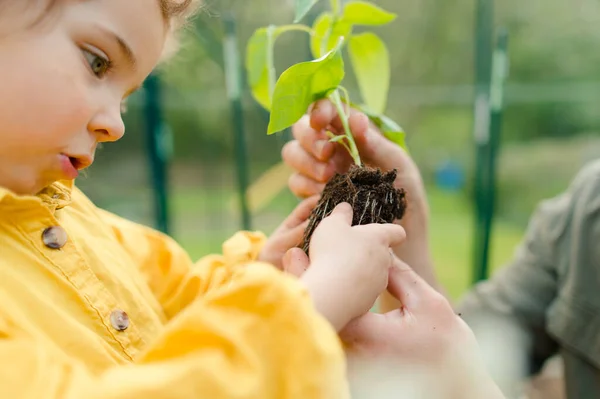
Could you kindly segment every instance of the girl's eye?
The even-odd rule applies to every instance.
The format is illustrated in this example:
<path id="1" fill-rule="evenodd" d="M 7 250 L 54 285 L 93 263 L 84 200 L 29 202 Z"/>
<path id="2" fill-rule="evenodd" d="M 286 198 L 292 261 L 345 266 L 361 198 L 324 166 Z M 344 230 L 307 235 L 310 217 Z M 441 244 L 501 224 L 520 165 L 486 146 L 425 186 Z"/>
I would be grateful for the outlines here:
<path id="1" fill-rule="evenodd" d="M 86 50 L 82 50 L 85 57 L 92 71 L 98 78 L 102 78 L 106 74 L 110 68 L 110 61 L 107 59 L 91 52 Z"/>

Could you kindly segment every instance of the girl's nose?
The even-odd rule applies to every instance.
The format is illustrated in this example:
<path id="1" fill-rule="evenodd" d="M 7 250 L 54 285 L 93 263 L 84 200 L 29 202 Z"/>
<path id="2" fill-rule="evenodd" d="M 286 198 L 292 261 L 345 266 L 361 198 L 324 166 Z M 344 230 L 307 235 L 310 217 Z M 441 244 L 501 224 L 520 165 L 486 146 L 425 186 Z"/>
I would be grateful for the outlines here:
<path id="1" fill-rule="evenodd" d="M 120 107 L 116 107 L 116 110 L 111 110 L 101 111 L 93 117 L 88 126 L 88 131 L 95 134 L 98 142 L 113 142 L 122 138 L 125 131 L 125 126 L 120 111 Z"/>

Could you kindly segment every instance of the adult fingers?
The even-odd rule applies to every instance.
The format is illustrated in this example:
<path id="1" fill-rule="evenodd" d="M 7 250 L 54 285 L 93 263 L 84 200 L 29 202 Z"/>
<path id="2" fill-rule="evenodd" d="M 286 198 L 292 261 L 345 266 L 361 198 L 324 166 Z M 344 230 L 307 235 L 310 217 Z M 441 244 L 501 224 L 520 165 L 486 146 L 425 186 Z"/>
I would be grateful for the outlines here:
<path id="1" fill-rule="evenodd" d="M 288 182 L 288 186 L 294 195 L 301 198 L 305 198 L 320 194 L 323 190 L 326 184 L 317 182 L 313 179 L 311 179 L 299 173 L 295 173 L 290 176 Z"/>
<path id="2" fill-rule="evenodd" d="M 337 116 L 337 112 L 334 106 L 329 99 L 322 99 L 314 103 L 309 113 L 310 126 L 317 131 L 322 131 L 332 124 L 333 119 Z"/>
<path id="3" fill-rule="evenodd" d="M 301 119 L 292 126 L 292 132 L 293 136 L 300 145 L 305 151 L 321 161 L 327 161 L 333 154 L 335 150 L 334 144 L 328 141 L 328 137 L 324 129 L 316 129 L 311 126 L 311 120 L 309 115 L 304 115 Z"/>
<path id="4" fill-rule="evenodd" d="M 314 157 L 302 147 L 298 141 L 291 141 L 286 143 L 282 149 L 282 157 L 285 163 L 296 171 L 318 182 L 326 183 L 335 173 L 336 169 L 334 164 L 321 161 Z"/>
<path id="5" fill-rule="evenodd" d="M 354 124 L 361 127 L 354 130 L 354 135 L 355 141 L 364 162 L 381 168 L 384 170 L 389 170 L 407 165 L 412 164 L 412 161 L 408 154 L 399 146 L 395 143 L 389 140 L 379 131 L 368 123 L 368 119 L 365 121 L 366 116 L 358 114 L 352 116 Z M 363 128 L 366 124 L 367 128 Z"/>
<path id="6" fill-rule="evenodd" d="M 348 120 L 348 124 L 351 132 L 353 136 L 359 136 L 364 135 L 366 131 L 370 126 L 369 118 L 364 113 L 357 110 L 353 108 L 347 109 Z M 331 120 L 330 126 L 334 129 L 336 133 L 343 133 L 344 129 L 342 121 L 339 115 L 338 114 Z"/>
<path id="7" fill-rule="evenodd" d="M 395 256 L 393 256 L 393 265 L 390 269 L 388 283 L 388 292 L 394 297 L 401 302 L 403 306 L 412 310 L 425 305 L 437 304 L 443 301 L 447 302 L 445 298 L 434 289 L 424 280 L 409 266 Z"/>
<path id="8" fill-rule="evenodd" d="M 368 346 L 370 343 L 380 341 L 382 335 L 385 331 L 385 322 L 383 318 L 383 315 L 370 312 L 369 312 L 352 320 L 340 331 L 340 337 L 342 341 L 350 345 Z"/>

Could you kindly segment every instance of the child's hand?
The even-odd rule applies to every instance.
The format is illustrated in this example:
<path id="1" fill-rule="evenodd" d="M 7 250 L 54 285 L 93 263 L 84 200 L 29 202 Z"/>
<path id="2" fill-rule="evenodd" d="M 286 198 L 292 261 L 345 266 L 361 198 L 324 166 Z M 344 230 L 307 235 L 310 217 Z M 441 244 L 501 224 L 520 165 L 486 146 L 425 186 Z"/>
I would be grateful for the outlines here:
<path id="1" fill-rule="evenodd" d="M 310 260 L 310 269 L 301 277 L 309 290 L 318 309 L 334 326 L 338 331 L 354 318 L 368 312 L 378 297 L 387 287 L 389 269 L 393 263 L 391 247 L 398 245 L 405 239 L 405 231 L 401 226 L 394 224 L 375 224 L 351 226 L 353 213 L 350 204 L 342 203 L 335 208 L 331 215 L 323 219 L 313 234 L 309 250 Z"/>
<path id="2" fill-rule="evenodd" d="M 319 199 L 319 196 L 313 196 L 301 202 L 282 223 L 270 236 L 261 251 L 258 257 L 258 261 L 269 263 L 282 270 L 282 259 L 288 250 L 297 246 L 302 242 L 303 235 L 308 223 L 308 219 L 312 210 L 314 209 Z"/>

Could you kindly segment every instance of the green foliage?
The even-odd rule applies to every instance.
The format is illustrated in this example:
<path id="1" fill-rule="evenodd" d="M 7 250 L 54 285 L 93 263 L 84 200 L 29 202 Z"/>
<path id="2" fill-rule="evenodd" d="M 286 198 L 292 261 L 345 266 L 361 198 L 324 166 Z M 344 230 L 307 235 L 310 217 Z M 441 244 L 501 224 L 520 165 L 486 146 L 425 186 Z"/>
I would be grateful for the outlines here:
<path id="1" fill-rule="evenodd" d="M 310 10 L 318 1 L 319 0 L 295 0 L 295 17 L 294 21 L 295 23 L 300 21 Z"/>
<path id="2" fill-rule="evenodd" d="M 267 28 L 262 28 L 253 33 L 247 44 L 246 61 L 246 66 L 248 78 L 248 84 L 250 85 L 251 91 L 256 101 L 263 107 L 268 110 L 270 109 L 271 99 L 271 94 L 269 88 L 269 65 L 267 61 L 268 56 L 267 51 L 269 47 L 269 40 L 274 40 L 272 33 L 270 39 L 269 34 L 271 31 Z"/>
<path id="3" fill-rule="evenodd" d="M 271 115 L 267 133 L 272 134 L 291 126 L 302 117 L 313 102 L 325 97 L 339 86 L 344 76 L 344 64 L 337 47 L 321 58 L 313 61 L 304 62 L 294 65 L 282 73 L 276 84 L 273 96 Z"/>
<path id="4" fill-rule="evenodd" d="M 336 19 L 332 13 L 324 12 L 316 19 L 314 23 L 310 42 L 312 55 L 317 58 L 334 48 L 342 37 L 346 38 L 352 34 L 352 25 L 340 19 Z"/>
<path id="5" fill-rule="evenodd" d="M 405 148 L 404 132 L 399 125 L 384 115 L 390 84 L 390 57 L 384 41 L 372 32 L 353 34 L 353 26 L 381 26 L 393 21 L 397 16 L 367 1 L 349 1 L 342 9 L 340 0 L 330 0 L 331 11 L 324 12 L 317 17 L 312 27 L 297 24 L 278 27 L 270 26 L 257 29 L 247 43 L 246 66 L 250 88 L 254 99 L 270 113 L 267 133 L 272 134 L 287 128 L 297 122 L 306 112 L 311 103 L 323 98 L 329 98 L 336 107 L 344 127 L 344 134 L 331 137 L 332 142 L 338 142 L 347 149 L 357 165 L 362 164 L 349 127 L 347 114 L 343 106 L 343 102 L 351 103 L 347 92 L 341 85 L 345 75 L 342 52 L 346 42 L 348 53 L 359 87 L 367 115 L 390 140 Z M 289 67 L 277 78 L 274 65 L 274 47 L 276 39 L 283 31 L 303 31 L 310 34 L 310 46 L 314 60 L 298 63 Z M 295 22 L 300 21 L 319 0 L 295 0 Z"/>
<path id="6" fill-rule="evenodd" d="M 378 113 L 382 113 L 385 111 L 389 87 L 390 75 L 389 54 L 385 43 L 375 34 L 371 32 L 367 32 L 362 34 L 351 36 L 348 46 L 348 49 L 352 65 L 353 66 L 364 101 L 369 108 Z"/>
<path id="7" fill-rule="evenodd" d="M 362 1 L 354 1 L 348 3 L 345 7 L 341 19 L 349 24 L 356 25 L 374 26 L 387 24 L 393 21 L 396 17 L 395 13 L 390 13 L 371 3 Z"/>
<path id="8" fill-rule="evenodd" d="M 374 112 L 366 106 L 353 105 L 354 107 L 360 110 L 367 115 L 370 119 L 378 128 L 382 132 L 386 138 L 395 143 L 406 150 L 408 150 L 406 145 L 405 138 L 405 134 L 403 129 L 395 122 L 390 118 L 382 114 Z"/>

